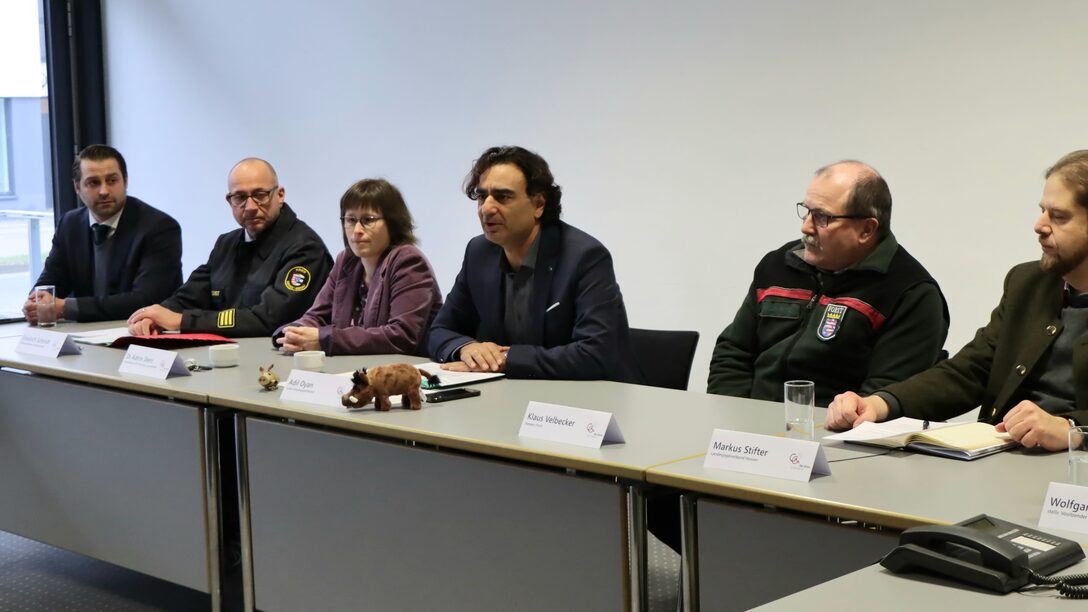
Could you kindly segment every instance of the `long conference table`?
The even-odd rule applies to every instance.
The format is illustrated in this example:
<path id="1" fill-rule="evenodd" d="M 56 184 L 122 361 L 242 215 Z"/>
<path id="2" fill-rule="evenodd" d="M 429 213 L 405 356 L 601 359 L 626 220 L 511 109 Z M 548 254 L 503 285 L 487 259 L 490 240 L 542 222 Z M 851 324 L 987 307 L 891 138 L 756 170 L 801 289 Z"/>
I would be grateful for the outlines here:
<path id="1" fill-rule="evenodd" d="M 863 569 L 893 547 L 898 530 L 915 525 L 953 523 L 981 512 L 1036 527 L 1047 482 L 1065 480 L 1065 456 L 1012 451 L 970 463 L 825 443 L 833 474 L 802 483 L 704 468 L 702 459 L 714 428 L 771 434 L 782 430 L 782 410 L 778 404 L 608 382 L 502 380 L 479 384 L 480 397 L 381 413 L 286 401 L 257 385 L 257 365 L 272 365 L 284 380 L 293 364 L 264 338 L 240 339 L 241 365 L 162 380 L 118 374 L 124 350 L 84 345 L 81 354 L 47 359 L 15 352 L 24 324 L 0 326 L 0 528 L 205 592 L 214 611 L 221 607 L 223 568 L 222 513 L 240 512 L 243 589 L 246 610 L 368 609 L 383 610 L 646 610 L 646 493 L 661 487 L 682 491 L 684 606 L 688 610 L 748 609 Z M 529 400 L 613 412 L 626 441 L 592 449 L 517 436 Z M 424 361 L 404 356 L 329 357 L 322 372 L 338 373 L 385 363 Z M 207 348 L 178 350 L 181 356 L 207 364 Z M 104 326 L 61 324 L 55 330 L 71 333 Z M 235 444 L 217 443 L 224 432 Z"/>

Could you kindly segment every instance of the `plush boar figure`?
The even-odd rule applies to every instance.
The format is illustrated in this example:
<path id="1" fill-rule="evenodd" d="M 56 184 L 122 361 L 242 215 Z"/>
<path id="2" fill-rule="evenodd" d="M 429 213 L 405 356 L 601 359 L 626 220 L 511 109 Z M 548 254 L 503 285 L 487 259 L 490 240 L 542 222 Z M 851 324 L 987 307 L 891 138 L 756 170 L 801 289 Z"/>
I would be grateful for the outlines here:
<path id="1" fill-rule="evenodd" d="M 259 365 L 259 384 L 266 390 L 270 391 L 278 389 L 279 380 L 277 375 L 272 371 L 274 363 L 266 369 Z"/>
<path id="2" fill-rule="evenodd" d="M 355 409 L 363 406 L 374 398 L 377 411 L 388 411 L 392 407 L 388 396 L 402 394 L 402 406 L 406 405 L 413 410 L 421 409 L 420 389 L 421 385 L 421 376 L 426 377 L 429 383 L 438 384 L 438 377 L 408 364 L 394 364 L 358 370 L 352 376 L 353 387 L 341 397 L 344 407 Z"/>

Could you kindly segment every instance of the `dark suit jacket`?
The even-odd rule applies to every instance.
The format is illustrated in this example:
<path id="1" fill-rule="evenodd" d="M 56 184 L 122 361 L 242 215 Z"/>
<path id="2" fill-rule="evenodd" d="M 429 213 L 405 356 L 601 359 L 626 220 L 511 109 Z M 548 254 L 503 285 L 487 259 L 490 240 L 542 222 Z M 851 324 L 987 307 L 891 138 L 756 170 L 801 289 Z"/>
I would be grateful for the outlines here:
<path id="1" fill-rule="evenodd" d="M 138 308 L 159 302 L 169 296 L 181 283 L 181 261 L 182 247 L 180 226 L 173 218 L 136 198 L 128 195 L 117 229 L 111 238 L 110 265 L 108 295 L 103 298 L 94 297 L 94 249 L 89 222 L 89 210 L 82 206 L 64 214 L 54 235 L 52 246 L 36 285 L 55 284 L 58 297 L 78 300 L 78 321 L 92 321 L 125 319 Z"/>
<path id="2" fill-rule="evenodd" d="M 542 226 L 533 283 L 531 316 L 534 341 L 530 344 L 512 346 L 507 356 L 506 373 L 511 378 L 571 379 L 601 379 L 639 383 L 643 378 L 632 357 L 626 311 L 608 250 L 595 238 L 563 222 Z M 430 331 L 428 346 L 431 357 L 440 362 L 455 360 L 457 349 L 471 341 L 487 341 L 507 345 L 504 327 L 504 299 L 500 261 L 504 250 L 481 235 L 471 240 L 466 249 L 462 268 Z"/>
<path id="3" fill-rule="evenodd" d="M 932 420 L 946 420 L 981 405 L 979 420 L 991 423 L 1000 422 L 1008 411 L 1027 396 L 1024 382 L 1036 379 L 1047 362 L 1043 358 L 1063 328 L 1061 320 L 1063 278 L 1041 270 L 1037 261 L 1017 265 L 1007 274 L 1003 295 L 988 324 L 977 332 L 975 338 L 954 356 L 919 374 L 880 390 L 893 396 L 899 402 L 899 410 L 893 410 L 889 418 L 903 415 Z M 1079 424 L 1088 423 L 1088 336 L 1078 338 L 1073 354 L 1075 410 L 1058 416 L 1073 418 Z"/>

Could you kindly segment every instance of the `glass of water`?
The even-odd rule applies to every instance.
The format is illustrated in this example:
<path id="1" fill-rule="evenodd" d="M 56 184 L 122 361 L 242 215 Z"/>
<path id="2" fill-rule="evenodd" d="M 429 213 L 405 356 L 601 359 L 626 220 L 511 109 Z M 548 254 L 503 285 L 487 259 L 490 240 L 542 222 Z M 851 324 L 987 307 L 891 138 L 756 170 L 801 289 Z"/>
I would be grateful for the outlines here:
<path id="1" fill-rule="evenodd" d="M 794 380 L 784 382 L 785 432 L 787 438 L 814 440 L 814 381 Z"/>
<path id="2" fill-rule="evenodd" d="M 1068 440 L 1069 482 L 1075 485 L 1088 486 L 1088 426 L 1079 426 L 1068 429 Z"/>
<path id="3" fill-rule="evenodd" d="M 40 285 L 33 288 L 33 293 L 37 316 L 38 326 L 44 328 L 56 326 L 57 317 L 55 309 L 55 285 Z"/>

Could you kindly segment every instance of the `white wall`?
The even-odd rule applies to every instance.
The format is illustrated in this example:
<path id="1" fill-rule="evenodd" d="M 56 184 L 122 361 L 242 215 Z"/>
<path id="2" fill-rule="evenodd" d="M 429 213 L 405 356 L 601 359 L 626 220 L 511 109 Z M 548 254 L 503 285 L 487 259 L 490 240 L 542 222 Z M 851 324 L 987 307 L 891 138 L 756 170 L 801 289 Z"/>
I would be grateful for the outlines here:
<path id="1" fill-rule="evenodd" d="M 110 135 L 130 163 L 130 191 L 176 215 L 184 230 L 186 273 L 204 260 L 216 235 L 234 226 L 223 198 L 227 169 L 245 155 L 265 156 L 277 167 L 290 204 L 338 251 L 337 199 L 358 178 L 383 175 L 403 189 L 444 292 L 451 287 L 466 241 L 478 232 L 473 204 L 460 193 L 461 182 L 476 155 L 492 144 L 521 144 L 545 156 L 564 191 L 564 219 L 596 235 L 612 250 L 632 326 L 699 330 L 702 337 L 690 388 L 704 390 L 708 359 L 717 334 L 733 318 L 761 255 L 800 234 L 794 208 L 816 167 L 847 156 L 870 162 L 886 176 L 895 202 L 892 227 L 899 239 L 941 282 L 953 314 L 948 347 L 954 352 L 988 319 L 1010 265 L 1039 256 L 1031 229 L 1046 167 L 1066 152 L 1087 147 L 1088 3 L 1077 0 L 913 0 L 793 0 L 677 2 L 348 1 L 105 0 Z"/>

